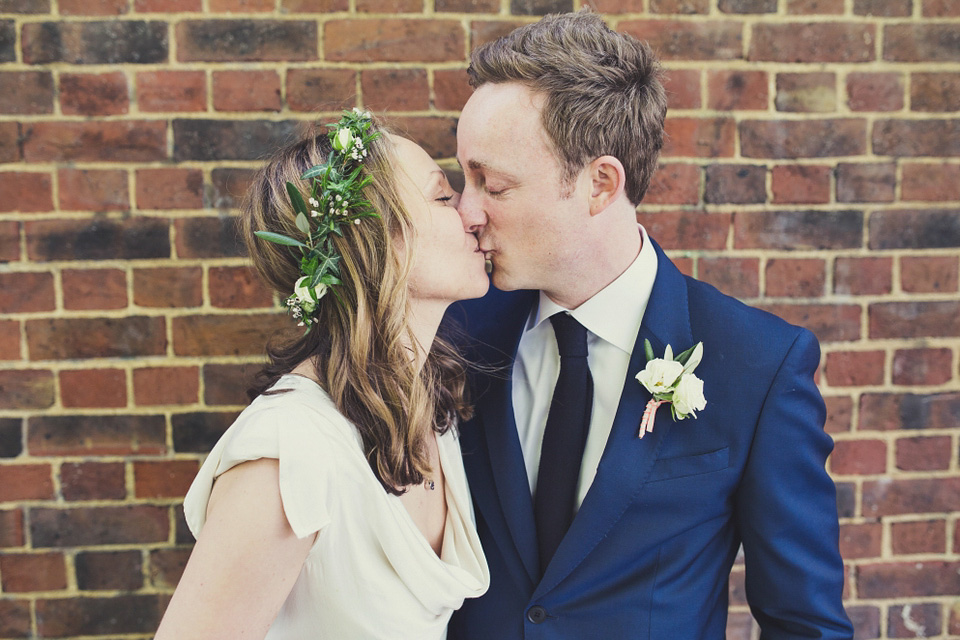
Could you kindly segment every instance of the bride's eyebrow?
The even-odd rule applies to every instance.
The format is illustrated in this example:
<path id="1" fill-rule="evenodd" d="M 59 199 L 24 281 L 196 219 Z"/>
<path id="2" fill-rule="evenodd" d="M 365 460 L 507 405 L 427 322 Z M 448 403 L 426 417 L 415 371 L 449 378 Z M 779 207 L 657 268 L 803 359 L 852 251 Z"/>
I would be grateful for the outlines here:
<path id="1" fill-rule="evenodd" d="M 446 175 L 441 169 L 436 169 L 429 174 L 429 177 L 423 189 L 425 191 L 430 188 L 436 185 L 442 185 L 446 179 Z"/>

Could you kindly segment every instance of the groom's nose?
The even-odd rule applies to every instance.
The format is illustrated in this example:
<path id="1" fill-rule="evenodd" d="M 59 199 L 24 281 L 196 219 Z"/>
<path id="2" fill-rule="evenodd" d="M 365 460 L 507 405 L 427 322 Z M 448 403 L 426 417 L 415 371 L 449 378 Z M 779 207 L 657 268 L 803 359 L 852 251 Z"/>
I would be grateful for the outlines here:
<path id="1" fill-rule="evenodd" d="M 464 187 L 460 200 L 457 207 L 465 231 L 477 234 L 486 223 L 486 216 L 483 210 L 480 194 L 477 189 L 473 187 L 468 183 Z"/>

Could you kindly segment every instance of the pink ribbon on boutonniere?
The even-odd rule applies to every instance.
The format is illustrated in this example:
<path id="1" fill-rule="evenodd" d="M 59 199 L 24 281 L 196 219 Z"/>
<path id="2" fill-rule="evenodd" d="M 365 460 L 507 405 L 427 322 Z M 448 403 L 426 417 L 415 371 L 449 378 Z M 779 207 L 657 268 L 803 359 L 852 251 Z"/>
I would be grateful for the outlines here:
<path id="1" fill-rule="evenodd" d="M 643 438 L 646 433 L 652 432 L 657 409 L 663 404 L 670 404 L 673 420 L 682 420 L 690 416 L 696 418 L 696 411 L 701 410 L 707 405 L 703 393 L 703 383 L 693 372 L 702 359 L 703 347 L 701 342 L 681 353 L 675 359 L 670 344 L 666 346 L 663 358 L 655 358 L 649 340 L 645 340 L 644 344 L 647 363 L 643 371 L 636 375 L 637 379 L 652 395 L 645 408 L 641 421 L 638 437 Z"/>

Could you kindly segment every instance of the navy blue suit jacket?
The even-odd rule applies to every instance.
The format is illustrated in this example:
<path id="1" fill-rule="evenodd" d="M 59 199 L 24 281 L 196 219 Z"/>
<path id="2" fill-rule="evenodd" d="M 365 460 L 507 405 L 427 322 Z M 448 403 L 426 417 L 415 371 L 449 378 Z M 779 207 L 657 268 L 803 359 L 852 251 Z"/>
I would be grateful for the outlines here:
<path id="1" fill-rule="evenodd" d="M 574 639 L 722 639 L 725 633 L 729 573 L 741 542 L 745 553 L 747 598 L 765 640 L 796 638 L 852 638 L 853 630 L 841 604 L 843 569 L 839 554 L 835 486 L 823 468 L 833 442 L 823 431 L 826 408 L 812 378 L 819 361 L 819 347 L 812 333 L 747 306 L 694 279 L 682 275 L 657 246 L 658 274 L 633 352 L 616 417 L 595 478 L 565 538 L 541 578 L 531 497 L 517 433 L 511 396 L 511 366 L 525 322 L 537 298 L 537 292 L 492 292 L 453 311 L 472 339 L 467 355 L 501 371 L 480 373 L 473 382 L 476 416 L 461 426 L 461 443 L 482 542 L 491 571 L 491 588 L 481 599 L 467 600 L 450 624 L 451 640 Z M 669 343 L 677 353 L 702 340 L 705 353 L 696 373 L 703 381 L 707 405 L 697 418 L 674 422 L 665 407 L 657 413 L 654 431 L 638 439 L 639 420 L 650 395 L 634 377 L 645 365 L 643 341 L 646 337 L 660 356 Z"/>

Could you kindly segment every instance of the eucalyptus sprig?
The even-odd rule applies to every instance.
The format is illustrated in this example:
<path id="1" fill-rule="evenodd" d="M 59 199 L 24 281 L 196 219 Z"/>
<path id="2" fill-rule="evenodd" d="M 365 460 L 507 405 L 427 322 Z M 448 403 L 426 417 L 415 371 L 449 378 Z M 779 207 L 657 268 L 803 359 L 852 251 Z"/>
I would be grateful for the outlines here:
<path id="1" fill-rule="evenodd" d="M 358 225 L 364 217 L 380 217 L 361 191 L 372 182 L 372 177 L 363 174 L 363 161 L 368 155 L 368 144 L 380 137 L 380 133 L 370 130 L 372 123 L 370 113 L 355 108 L 351 111 L 345 111 L 338 122 L 325 125 L 332 129 L 328 134 L 332 148 L 325 163 L 311 167 L 301 175 L 301 180 L 309 180 L 310 188 L 306 201 L 296 185 L 288 181 L 286 187 L 292 205 L 296 228 L 306 236 L 303 241 L 276 232 L 256 231 L 255 235 L 267 241 L 300 249 L 302 277 L 295 282 L 293 294 L 287 298 L 286 304 L 299 325 L 310 327 L 316 320 L 315 314 L 319 301 L 331 287 L 341 284 L 339 264 L 341 258 L 333 243 L 333 236 L 343 236 L 341 225 L 351 222 Z"/>

